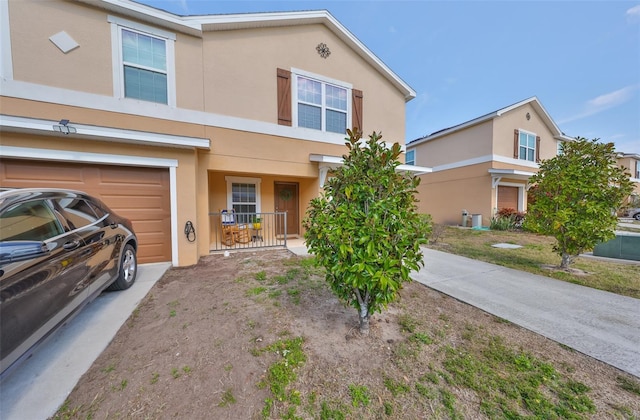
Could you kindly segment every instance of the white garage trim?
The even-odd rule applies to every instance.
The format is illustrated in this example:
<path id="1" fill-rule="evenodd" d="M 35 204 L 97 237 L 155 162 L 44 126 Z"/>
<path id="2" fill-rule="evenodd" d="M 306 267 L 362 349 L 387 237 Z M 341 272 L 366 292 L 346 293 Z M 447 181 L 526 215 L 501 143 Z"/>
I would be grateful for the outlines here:
<path id="1" fill-rule="evenodd" d="M 106 164 L 120 166 L 127 166 L 165 168 L 169 169 L 170 181 L 171 232 L 172 262 L 173 266 L 179 266 L 178 251 L 178 242 L 177 191 L 177 178 L 176 169 L 178 165 L 178 161 L 174 159 L 153 158 L 127 155 L 120 155 L 79 152 L 63 150 L 26 148 L 0 145 L 0 155 L 5 158 L 9 158 L 56 161 L 75 163 Z"/>
<path id="2" fill-rule="evenodd" d="M 525 185 L 517 183 L 505 182 L 499 182 L 494 189 L 495 192 L 494 199 L 497 207 L 498 199 L 498 186 L 502 186 L 517 187 L 518 189 L 518 196 L 517 211 L 521 212 L 525 211 L 524 205 L 525 189 Z"/>

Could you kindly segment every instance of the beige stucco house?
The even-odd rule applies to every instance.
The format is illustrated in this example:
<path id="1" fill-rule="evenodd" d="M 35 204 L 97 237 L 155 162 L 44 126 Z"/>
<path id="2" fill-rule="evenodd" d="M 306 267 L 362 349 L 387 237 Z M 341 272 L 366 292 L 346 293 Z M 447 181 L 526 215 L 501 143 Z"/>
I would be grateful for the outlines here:
<path id="1" fill-rule="evenodd" d="M 218 228 L 211 214 L 229 208 L 257 213 L 287 211 L 287 233 L 301 234 L 301 222 L 309 200 L 319 194 L 325 176 L 345 152 L 345 129 L 356 126 L 364 132 L 383 131 L 385 141 L 405 143 L 405 103 L 415 97 L 415 92 L 327 11 L 195 16 L 178 16 L 126 0 L 11 0 L 0 2 L 0 185 L 7 187 L 47 186 L 80 189 L 99 196 L 118 212 L 132 219 L 140 240 L 139 262 L 170 261 L 177 266 L 191 265 L 210 252 L 213 232 Z M 196 236 L 184 234 L 187 221 L 195 227 Z"/>
<path id="2" fill-rule="evenodd" d="M 423 175 L 419 189 L 420 211 L 431 214 L 435 223 L 452 224 L 462 224 L 463 209 L 471 216 L 480 215 L 474 219 L 487 227 L 498 209 L 511 208 L 517 211 L 526 211 L 528 179 L 538 170 L 540 161 L 554 157 L 558 152 L 561 143 L 573 139 L 564 135 L 536 97 L 533 97 L 460 124 L 412 141 L 407 144 L 407 163 L 433 168 L 431 173 Z"/>
<path id="3" fill-rule="evenodd" d="M 617 161 L 619 166 L 625 169 L 629 174 L 631 181 L 634 182 L 634 189 L 628 201 L 630 205 L 636 206 L 640 201 L 640 154 L 634 153 L 625 153 L 623 152 L 618 154 Z"/>

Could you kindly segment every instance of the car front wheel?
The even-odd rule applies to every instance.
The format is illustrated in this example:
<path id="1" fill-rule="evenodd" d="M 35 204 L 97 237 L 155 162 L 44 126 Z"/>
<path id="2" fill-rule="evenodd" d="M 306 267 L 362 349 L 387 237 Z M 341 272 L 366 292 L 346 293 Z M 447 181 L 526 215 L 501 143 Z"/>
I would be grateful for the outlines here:
<path id="1" fill-rule="evenodd" d="M 113 290 L 115 291 L 128 289 L 134 283 L 137 272 L 137 260 L 136 251 L 131 244 L 126 244 L 121 255 L 121 260 L 118 278 L 108 287 L 108 290 Z"/>
<path id="2" fill-rule="evenodd" d="M 636 220 L 640 221 L 640 213 L 638 213 L 634 215 L 633 218 Z"/>

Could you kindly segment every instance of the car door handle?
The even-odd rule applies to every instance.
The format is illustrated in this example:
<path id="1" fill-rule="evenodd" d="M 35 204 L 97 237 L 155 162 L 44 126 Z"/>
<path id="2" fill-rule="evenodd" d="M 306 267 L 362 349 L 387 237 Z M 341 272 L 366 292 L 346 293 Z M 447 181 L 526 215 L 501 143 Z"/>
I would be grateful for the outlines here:
<path id="1" fill-rule="evenodd" d="M 80 241 L 75 240 L 77 241 L 72 241 L 68 242 L 63 245 L 63 248 L 68 251 L 73 250 L 79 247 L 80 245 Z"/>

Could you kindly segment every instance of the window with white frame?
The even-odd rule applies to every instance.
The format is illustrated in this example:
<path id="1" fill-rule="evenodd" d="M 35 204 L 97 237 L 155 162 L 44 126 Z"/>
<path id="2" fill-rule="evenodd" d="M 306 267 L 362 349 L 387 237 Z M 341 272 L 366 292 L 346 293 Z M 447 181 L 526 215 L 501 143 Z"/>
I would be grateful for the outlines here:
<path id="1" fill-rule="evenodd" d="M 557 155 L 562 155 L 563 153 L 564 142 L 562 141 L 558 141 L 557 144 Z"/>
<path id="2" fill-rule="evenodd" d="M 519 133 L 519 153 L 518 155 L 519 159 L 535 162 L 536 158 L 536 136 L 537 135 L 521 131 Z"/>
<path id="3" fill-rule="evenodd" d="M 239 214 L 238 221 L 244 223 L 253 220 L 253 214 L 260 213 L 260 187 L 261 181 L 259 178 L 237 177 L 226 177 L 227 185 L 227 208 L 232 209 Z"/>
<path id="4" fill-rule="evenodd" d="M 176 38 L 175 34 L 123 19 L 110 16 L 109 20 L 112 24 L 113 55 L 114 63 L 114 93 L 116 97 L 136 99 L 175 106 L 174 44 Z"/>
<path id="5" fill-rule="evenodd" d="M 635 177 L 636 179 L 640 179 L 640 160 L 635 160 Z"/>
<path id="6" fill-rule="evenodd" d="M 349 110 L 350 88 L 339 84 L 321 80 L 303 75 L 297 75 L 296 80 L 296 98 L 297 126 L 342 134 L 346 133 Z"/>
<path id="7" fill-rule="evenodd" d="M 408 165 L 415 165 L 415 150 L 407 150 L 406 153 L 405 159 L 405 163 Z"/>

